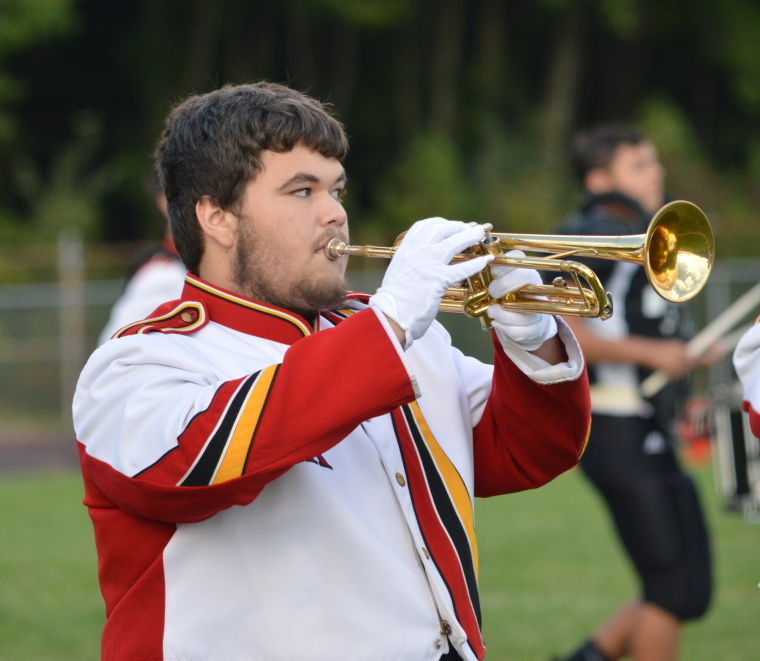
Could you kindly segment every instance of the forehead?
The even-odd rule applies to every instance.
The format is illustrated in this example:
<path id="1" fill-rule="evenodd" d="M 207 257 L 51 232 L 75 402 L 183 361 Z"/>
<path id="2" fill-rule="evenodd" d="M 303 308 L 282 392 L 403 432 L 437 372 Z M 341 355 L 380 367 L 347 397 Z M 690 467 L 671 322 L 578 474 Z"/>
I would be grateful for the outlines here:
<path id="1" fill-rule="evenodd" d="M 610 164 L 611 169 L 618 167 L 624 167 L 645 161 L 654 161 L 658 160 L 657 150 L 652 142 L 645 141 L 638 144 L 624 144 L 619 146 L 615 151 Z"/>
<path id="2" fill-rule="evenodd" d="M 302 145 L 297 145 L 292 150 L 285 152 L 278 152 L 267 150 L 261 153 L 261 171 L 255 179 L 274 183 L 278 181 L 282 183 L 299 174 L 310 175 L 320 180 L 333 181 L 344 176 L 344 168 L 338 159 L 325 157 L 320 153 Z"/>

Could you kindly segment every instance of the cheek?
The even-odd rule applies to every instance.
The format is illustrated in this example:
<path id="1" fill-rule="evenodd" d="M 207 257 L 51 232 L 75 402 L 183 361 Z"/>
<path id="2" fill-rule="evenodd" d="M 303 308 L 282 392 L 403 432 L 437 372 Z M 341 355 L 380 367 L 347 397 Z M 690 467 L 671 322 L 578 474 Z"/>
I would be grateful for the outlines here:
<path id="1" fill-rule="evenodd" d="M 269 231 L 283 238 L 281 239 L 287 242 L 291 248 L 297 249 L 299 245 L 309 243 L 313 238 L 310 232 L 311 228 L 294 216 L 288 215 L 282 217 Z"/>
<path id="2" fill-rule="evenodd" d="M 261 227 L 258 233 L 259 239 L 263 243 L 262 248 L 269 252 L 273 252 L 290 257 L 297 254 L 298 249 L 304 242 L 304 238 L 297 223 L 290 218 L 285 216 L 276 219 L 276 222 L 268 222 L 265 227 Z"/>

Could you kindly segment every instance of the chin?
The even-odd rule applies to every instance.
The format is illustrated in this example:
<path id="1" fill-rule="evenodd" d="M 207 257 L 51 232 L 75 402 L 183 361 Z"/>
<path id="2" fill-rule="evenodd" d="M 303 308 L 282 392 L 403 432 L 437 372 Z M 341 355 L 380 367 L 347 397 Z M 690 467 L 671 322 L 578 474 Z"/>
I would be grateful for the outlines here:
<path id="1" fill-rule="evenodd" d="M 310 280 L 304 280 L 293 288 L 293 308 L 303 310 L 317 311 L 330 309 L 339 306 L 348 292 L 347 285 L 344 279 L 334 277 L 317 282 Z"/>

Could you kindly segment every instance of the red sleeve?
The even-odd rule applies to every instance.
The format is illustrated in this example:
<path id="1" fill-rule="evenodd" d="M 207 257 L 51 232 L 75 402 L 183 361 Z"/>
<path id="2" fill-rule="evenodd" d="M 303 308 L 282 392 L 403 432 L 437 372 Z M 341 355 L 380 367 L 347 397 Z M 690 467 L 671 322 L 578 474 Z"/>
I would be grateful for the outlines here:
<path id="1" fill-rule="evenodd" d="M 744 399 L 743 403 L 743 407 L 748 416 L 751 433 L 756 437 L 760 439 L 760 412 L 754 409 L 750 401 Z"/>
<path id="2" fill-rule="evenodd" d="M 414 400 L 414 391 L 408 374 L 395 347 L 372 310 L 364 310 L 335 327 L 306 337 L 290 346 L 281 364 L 271 365 L 257 373 L 221 384 L 207 409 L 197 414 L 179 436 L 178 446 L 137 476 L 127 476 L 82 452 L 84 468 L 102 493 L 127 512 L 160 520 L 179 523 L 202 520 L 229 506 L 250 503 L 266 485 L 297 463 L 319 456 L 344 438 L 363 421 Z M 383 366 L 382 370 L 356 368 L 366 364 Z"/>
<path id="3" fill-rule="evenodd" d="M 577 380 L 548 385 L 537 384 L 512 363 L 495 339 L 495 365 L 492 390 L 481 419 L 474 432 L 475 495 L 481 497 L 514 492 L 541 486 L 577 463 L 587 442 L 590 425 L 590 396 L 586 370 Z"/>

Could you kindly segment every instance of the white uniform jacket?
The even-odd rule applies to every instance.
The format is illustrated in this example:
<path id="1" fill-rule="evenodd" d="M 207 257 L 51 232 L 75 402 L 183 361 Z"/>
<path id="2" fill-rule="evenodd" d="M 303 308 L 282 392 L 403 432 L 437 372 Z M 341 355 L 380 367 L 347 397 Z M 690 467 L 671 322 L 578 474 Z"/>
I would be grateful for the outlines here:
<path id="1" fill-rule="evenodd" d="M 585 445 L 590 420 L 588 385 L 581 355 L 570 330 L 560 326 L 569 361 L 553 367 L 525 353 L 524 373 L 496 346 L 496 369 L 459 353 L 438 323 L 404 352 L 382 316 L 353 296 L 344 309 L 321 314 L 316 330 L 294 314 L 234 295 L 188 275 L 181 300 L 162 305 L 154 318 L 132 325 L 94 352 L 81 375 L 72 406 L 89 510 L 93 522 L 107 619 L 101 644 L 104 661 L 146 659 L 225 661 L 435 660 L 453 644 L 468 661 L 483 658 L 477 585 L 478 560 L 472 498 L 538 487 L 575 464 Z"/>
<path id="2" fill-rule="evenodd" d="M 750 427 L 754 436 L 760 439 L 760 316 L 756 323 L 743 335 L 734 352 L 733 361 L 738 376 L 743 387 L 743 407 L 749 417 Z"/>

